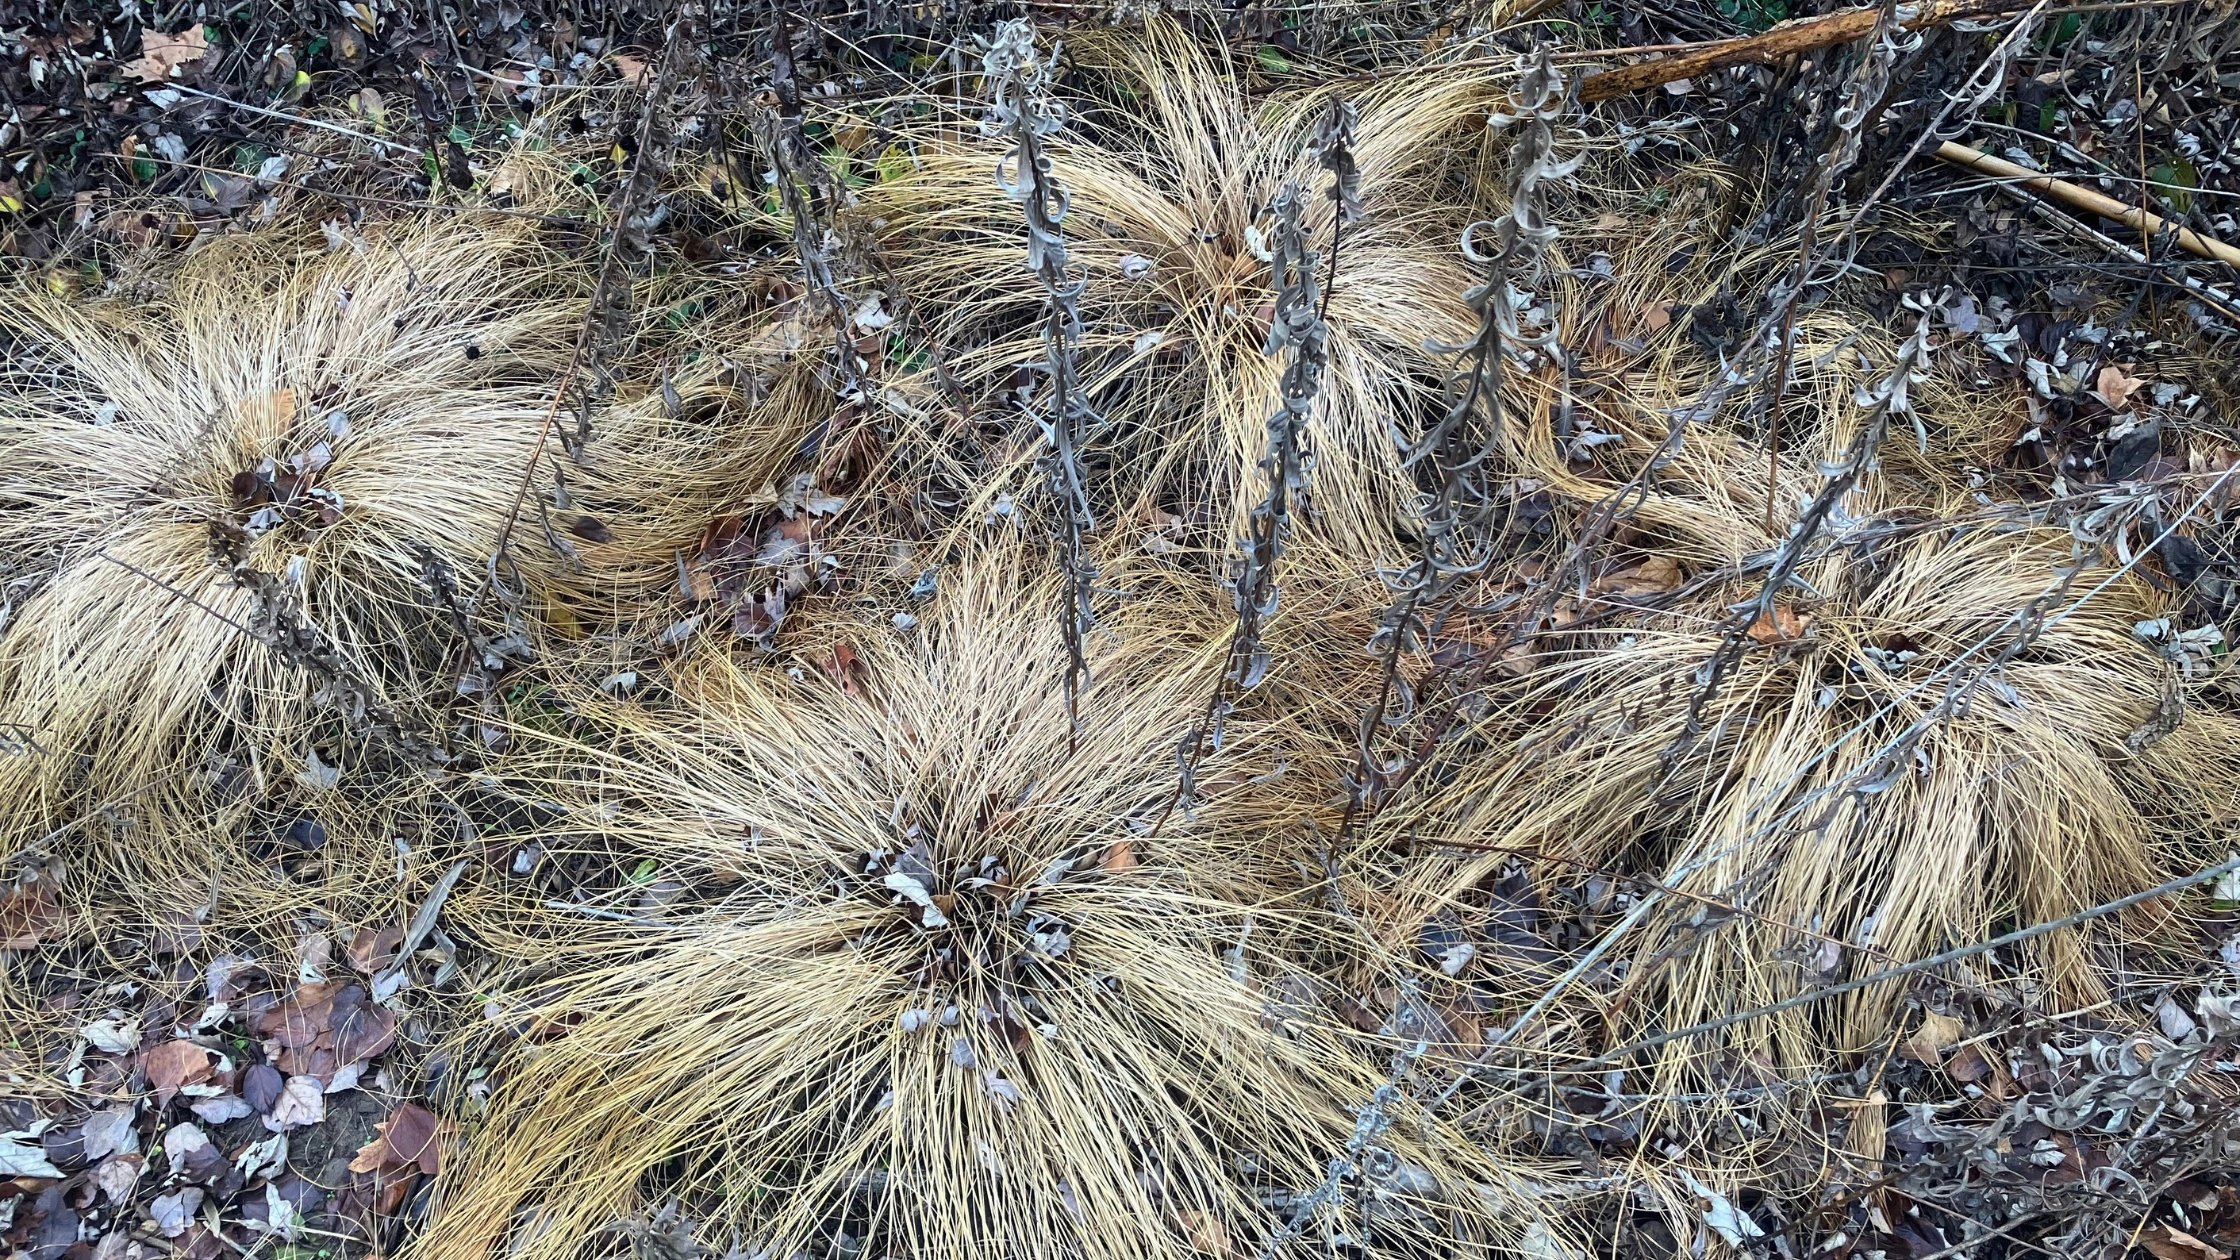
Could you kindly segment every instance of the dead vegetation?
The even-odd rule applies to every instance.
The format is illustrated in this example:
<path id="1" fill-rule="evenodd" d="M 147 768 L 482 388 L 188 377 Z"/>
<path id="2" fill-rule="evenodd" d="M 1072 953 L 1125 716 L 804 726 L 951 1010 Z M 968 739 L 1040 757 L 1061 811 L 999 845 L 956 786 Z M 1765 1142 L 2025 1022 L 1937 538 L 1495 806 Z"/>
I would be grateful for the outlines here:
<path id="1" fill-rule="evenodd" d="M 517 743 L 521 775 L 571 811 L 554 829 L 660 863 L 680 899 L 548 906 L 492 944 L 529 966 L 495 1024 L 525 1038 L 442 1202 L 458 1226 L 428 1241 L 433 1255 L 579 1255 L 602 1224 L 638 1213 L 643 1176 L 658 1168 L 728 1206 L 723 1220 L 751 1249 L 813 1250 L 852 1235 L 907 1254 L 956 1254 L 1040 1238 L 1071 1254 L 1180 1256 L 1214 1238 L 1256 1248 L 1287 1188 L 1310 1184 L 1351 1131 L 1350 1103 L 1377 1088 L 1376 1041 L 1342 1025 L 1312 960 L 1361 948 L 1328 920 L 1289 858 L 1297 828 L 1328 812 L 1309 748 L 1285 722 L 1235 722 L 1202 766 L 1194 808 L 1151 833 L 1172 786 L 1172 746 L 1193 721 L 1223 662 L 1215 604 L 1138 562 L 1103 571 L 1128 592 L 1100 623 L 1079 735 L 1049 688 L 1066 663 L 1056 626 L 1009 610 L 1060 601 L 1040 548 L 1001 545 L 958 562 L 903 634 L 881 617 L 831 620 L 799 647 L 798 679 L 718 653 L 678 665 L 660 700 L 572 703 L 585 742 Z M 1513 1236 L 1524 1202 L 1504 1161 L 1434 1126 L 1393 1145 L 1401 1165 L 1364 1207 L 1362 1243 L 1388 1252 L 1428 1238 Z"/>
<path id="2" fill-rule="evenodd" d="M 2231 34 L 2204 5 L 1798 10 L 1745 3 L 1640 10 L 855 13 L 619 9 L 529 36 L 516 15 L 356 16 L 312 42 L 238 25 L 25 27 L 0 71 L 49 93 L 0 133 L 25 153 L 0 190 L 0 786 L 3 839 L 0 1238 L 34 1260 L 389 1253 L 439 1260 L 845 1256 L 1749 1256 L 2218 1259 L 2240 1243 L 2232 1106 L 2240 739 L 2226 639 L 2236 610 L 2229 171 Z M 55 120 L 104 99 L 147 115 L 91 167 L 55 147 Z"/>

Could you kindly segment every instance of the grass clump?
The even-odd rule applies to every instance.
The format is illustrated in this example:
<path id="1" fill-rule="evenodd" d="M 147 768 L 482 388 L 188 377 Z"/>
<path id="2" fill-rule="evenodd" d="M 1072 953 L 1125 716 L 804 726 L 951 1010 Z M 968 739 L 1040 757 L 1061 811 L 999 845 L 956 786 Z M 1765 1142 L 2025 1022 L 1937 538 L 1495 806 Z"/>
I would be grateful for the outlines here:
<path id="1" fill-rule="evenodd" d="M 792 672 L 708 655 L 681 667 L 668 705 L 585 704 L 589 740 L 546 747 L 553 797 L 579 801 L 570 829 L 704 872 L 722 895 L 619 925 L 561 915 L 504 929 L 534 967 L 501 996 L 504 1025 L 522 1036 L 503 1062 L 481 1131 L 445 1189 L 442 1228 L 421 1244 L 430 1260 L 512 1249 L 533 1258 L 583 1255 L 590 1232 L 651 1196 L 677 1194 L 760 1248 L 862 1246 L 900 1253 L 1161 1257 L 1259 1245 L 1347 1142 L 1354 1108 L 1379 1082 L 1378 1040 L 1344 1027 L 1311 966 L 1334 942 L 1284 855 L 1286 832 L 1328 810 L 1317 783 L 1298 771 L 1284 722 L 1237 715 L 1199 768 L 1199 806 L 1150 833 L 1173 789 L 1173 750 L 1219 673 L 1226 627 L 1219 604 L 1140 569 L 1111 571 L 1133 590 L 1098 631 L 1078 745 L 1056 691 L 1066 657 L 1056 626 L 1019 605 L 1061 599 L 1061 579 L 1027 577 L 1038 558 L 1006 548 L 954 567 L 912 630 L 875 615 L 830 621 Z M 1426 1235 L 1495 1238 L 1515 1227 L 1495 1214 L 1515 1191 L 1505 1164 L 1432 1126 L 1388 1136 L 1390 1160 L 1317 1219 L 1384 1255 Z"/>
<path id="2" fill-rule="evenodd" d="M 673 578 L 675 549 L 689 545 L 713 510 L 766 485 L 798 434 L 766 414 L 725 432 L 751 410 L 712 356 L 602 416 L 610 442 L 562 470 L 574 492 L 563 505 L 532 463 L 559 455 L 541 436 L 569 361 L 585 276 L 518 223 L 402 223 L 324 250 L 280 232 L 222 240 L 179 264 L 149 301 L 67 301 L 19 289 L 0 318 L 10 357 L 0 381 L 0 564 L 9 576 L 12 614 L 0 639 L 0 724 L 16 747 L 0 764 L 11 828 L 43 830 L 84 808 L 182 820 L 298 782 L 322 790 L 363 753 L 363 737 L 420 768 L 448 764 L 475 746 L 452 729 L 449 701 L 531 658 L 550 614 L 571 631 Z"/>

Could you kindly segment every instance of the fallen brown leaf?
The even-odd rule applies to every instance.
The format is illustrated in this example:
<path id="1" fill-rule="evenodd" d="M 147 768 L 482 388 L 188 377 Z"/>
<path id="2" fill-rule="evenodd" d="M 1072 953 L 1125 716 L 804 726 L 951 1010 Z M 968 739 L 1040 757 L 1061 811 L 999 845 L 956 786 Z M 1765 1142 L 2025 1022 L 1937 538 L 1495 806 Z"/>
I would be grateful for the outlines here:
<path id="1" fill-rule="evenodd" d="M 388 1010 L 370 1001 L 364 987 L 351 984 L 336 996 L 331 1044 L 338 1066 L 369 1060 L 387 1048 L 395 1038 L 395 1016 Z"/>
<path id="2" fill-rule="evenodd" d="M 2132 395 L 2149 383 L 2146 379 L 2129 375 L 2121 368 L 2115 365 L 2106 365 L 2101 368 L 2097 376 L 2095 392 L 2112 410 L 2122 411 L 2127 405 Z"/>
<path id="3" fill-rule="evenodd" d="M 344 986 L 339 980 L 313 984 L 303 984 L 259 1017 L 254 1026 L 258 1034 L 275 1042 L 283 1049 L 302 1049 L 310 1047 L 330 1032 L 335 995 Z"/>
<path id="4" fill-rule="evenodd" d="M 1931 1011 L 1924 1013 L 1922 1024 L 1906 1041 L 1906 1051 L 1908 1056 L 1926 1064 L 1935 1065 L 1941 1062 L 1946 1051 L 1960 1040 L 1963 1029 L 1962 1022 L 1955 1017 Z"/>
<path id="5" fill-rule="evenodd" d="M 826 673 L 851 697 L 862 699 L 864 694 L 859 684 L 865 672 L 858 653 L 851 643 L 844 640 L 835 644 L 829 657 L 821 663 Z"/>
<path id="6" fill-rule="evenodd" d="M 2229 1253 L 2171 1225 L 2158 1224 L 2141 1232 L 2139 1243 L 2160 1260 L 2230 1260 Z"/>
<path id="7" fill-rule="evenodd" d="M 93 1180 L 111 1204 L 122 1204 L 128 1202 L 146 1167 L 146 1159 L 138 1154 L 115 1154 L 101 1162 L 95 1169 Z"/>
<path id="8" fill-rule="evenodd" d="M 240 407 L 241 418 L 252 432 L 263 438 L 276 440 L 287 435 L 294 421 L 297 411 L 297 394 L 292 388 L 284 388 L 244 401 Z"/>
<path id="9" fill-rule="evenodd" d="M 315 1078 L 301 1075 L 288 1078 L 267 1121 L 268 1126 L 277 1132 L 290 1128 L 320 1123 L 326 1116 L 322 1083 Z"/>
<path id="10" fill-rule="evenodd" d="M 1222 1221 L 1209 1213 L 1193 1209 L 1185 1209 L 1178 1213 L 1180 1223 L 1188 1234 L 1192 1249 L 1199 1254 L 1220 1257 L 1230 1256 L 1233 1250 L 1230 1235 Z"/>
<path id="11" fill-rule="evenodd" d="M 1969 1084 L 1981 1080 L 1993 1071 L 1988 1060 L 1975 1047 L 1966 1047 L 1954 1055 L 1951 1062 L 1945 1065 L 1946 1074 L 1958 1083 Z"/>
<path id="12" fill-rule="evenodd" d="M 715 600 L 718 595 L 717 578 L 704 554 L 689 561 L 679 562 L 680 584 L 684 598 L 691 602 L 707 602 Z"/>
<path id="13" fill-rule="evenodd" d="M 299 985 L 293 993 L 253 1018 L 252 1029 L 268 1042 L 275 1064 L 284 1074 L 330 1080 L 339 1068 L 376 1056 L 395 1039 L 395 1015 L 370 1001 L 363 985 L 341 981 Z"/>
<path id="14" fill-rule="evenodd" d="M 51 882 L 43 879 L 27 881 L 12 887 L 0 901 L 0 950 L 28 950 L 36 948 L 56 933 L 62 923 L 62 916 L 55 899 Z"/>
<path id="15" fill-rule="evenodd" d="M 351 966 L 363 974 L 371 974 L 388 966 L 402 940 L 404 932 L 401 925 L 391 924 L 378 930 L 360 929 L 350 941 L 348 955 Z"/>
<path id="16" fill-rule="evenodd" d="M 1792 608 L 1784 605 L 1777 606 L 1757 619 L 1748 629 L 1749 639 L 1762 644 L 1775 644 L 1792 642 L 1802 639 L 1811 619 L 1798 613 Z"/>
<path id="17" fill-rule="evenodd" d="M 122 65 L 126 73 L 143 82 L 159 82 L 167 79 L 175 68 L 201 60 L 209 51 L 207 38 L 201 25 L 194 25 L 176 34 L 164 34 L 153 31 L 142 30 L 142 56 Z"/>
<path id="18" fill-rule="evenodd" d="M 176 1039 L 149 1049 L 141 1055 L 141 1065 L 150 1086 L 156 1092 L 156 1104 L 159 1109 L 167 1105 L 183 1086 L 203 1083 L 211 1077 L 211 1051 L 191 1041 Z"/>
<path id="19" fill-rule="evenodd" d="M 412 1169 L 433 1177 L 439 1170 L 441 1141 L 447 1127 L 435 1114 L 411 1101 L 399 1105 L 386 1120 L 377 1125 L 377 1136 L 360 1149 L 349 1165 L 351 1172 L 393 1174 Z"/>
<path id="20" fill-rule="evenodd" d="M 378 1192 L 373 1198 L 374 1215 L 383 1218 L 393 1217 L 402 1209 L 417 1179 L 412 1177 L 400 1177 L 392 1179 L 377 1178 Z"/>
<path id="21" fill-rule="evenodd" d="M 257 1114 L 269 1114 L 277 1103 L 284 1084 L 284 1079 L 279 1071 L 271 1065 L 260 1063 L 250 1066 L 242 1077 L 242 1093 L 245 1101 Z"/>
<path id="22" fill-rule="evenodd" d="M 1627 601 L 1669 593 L 1680 586 L 1685 577 L 1679 562 L 1668 556 L 1656 555 L 1609 574 L 1594 583 L 1592 589 L 1596 593 Z"/>

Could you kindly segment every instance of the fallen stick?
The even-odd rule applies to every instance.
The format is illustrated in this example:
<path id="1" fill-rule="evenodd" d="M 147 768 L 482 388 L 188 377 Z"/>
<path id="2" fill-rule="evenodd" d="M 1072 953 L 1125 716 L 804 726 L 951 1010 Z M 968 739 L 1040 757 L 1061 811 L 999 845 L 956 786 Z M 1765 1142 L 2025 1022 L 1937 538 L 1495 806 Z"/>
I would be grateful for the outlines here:
<path id="1" fill-rule="evenodd" d="M 2166 228 L 2165 219 L 2089 188 L 2051 177 L 1949 140 L 1940 144 L 1935 155 L 1941 159 L 2043 194 L 2069 206 L 2114 220 L 2154 236 Z M 2240 268 L 2240 249 L 2179 226 L 2175 235 L 2179 246 L 2194 254 Z"/>
<path id="2" fill-rule="evenodd" d="M 1589 75 L 1581 83 L 1581 98 L 1593 103 L 1736 65 L 1765 64 L 1865 37 L 1873 30 L 1882 10 L 1867 6 L 1782 22 L 1757 35 L 1706 43 L 1668 56 Z M 1943 142 L 1936 151 L 1939 158 L 2047 195 L 2068 205 L 2121 222 L 2152 235 L 2163 230 L 2165 219 L 2096 191 L 2056 179 L 1953 142 Z M 2014 0 L 1927 0 L 1898 6 L 1895 25 L 1906 30 L 1945 25 L 1958 20 L 2018 12 L 2033 6 Z M 2194 254 L 2240 268 L 2240 249 L 2181 227 L 2176 230 L 2179 246 Z"/>
<path id="3" fill-rule="evenodd" d="M 2103 248 L 2143 267 L 2152 267 L 2152 262 L 2145 253 L 2110 236 L 2074 215 L 2066 213 L 2043 198 L 2033 196 L 2016 185 L 2002 184 L 2002 188 L 2040 219 L 2056 229 Z M 2179 273 L 2167 273 L 2153 278 L 2153 282 L 2179 285 L 2234 325 L 2240 328 L 2240 299 L 2195 277 Z"/>
<path id="4" fill-rule="evenodd" d="M 1861 38 L 1872 31 L 1881 13 L 1880 6 L 1866 6 L 1781 22 L 1759 34 L 1711 42 L 1673 55 L 1589 75 L 1581 82 L 1581 99 L 1591 102 L 1609 99 L 1736 65 L 1766 64 Z M 1958 20 L 2022 11 L 2032 6 L 2024 0 L 1928 0 L 1898 6 L 1895 26 L 1908 30 L 1945 25 Z"/>

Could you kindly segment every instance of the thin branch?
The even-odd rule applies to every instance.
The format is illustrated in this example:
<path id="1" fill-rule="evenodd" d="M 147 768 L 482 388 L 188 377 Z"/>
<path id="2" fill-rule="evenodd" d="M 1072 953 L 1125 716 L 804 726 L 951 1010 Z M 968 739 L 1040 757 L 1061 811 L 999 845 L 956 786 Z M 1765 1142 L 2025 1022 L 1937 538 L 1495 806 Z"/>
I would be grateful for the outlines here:
<path id="1" fill-rule="evenodd" d="M 223 104 L 234 109 L 290 123 L 326 131 L 417 158 L 421 151 L 411 146 L 317 119 L 254 105 L 177 83 L 166 83 L 164 89 Z"/>
<path id="2" fill-rule="evenodd" d="M 1954 142 L 1940 142 L 1935 155 L 1941 160 L 1974 170 L 2008 184 L 2043 194 L 2079 210 L 2124 223 L 2154 236 L 2174 227 L 2176 244 L 2199 256 L 2240 268 L 2240 248 L 2170 223 L 2162 217 L 2128 205 L 2102 193 L 2034 171 Z"/>
<path id="3" fill-rule="evenodd" d="M 1417 552 L 1405 568 L 1379 575 L 1393 596 L 1366 648 L 1379 662 L 1378 689 L 1358 720 L 1356 760 L 1349 777 L 1347 807 L 1339 832 L 1340 843 L 1386 792 L 1407 781 L 1423 752 L 1390 778 L 1376 747 L 1379 730 L 1402 723 L 1414 710 L 1415 694 L 1402 671 L 1402 660 L 1419 646 L 1461 586 L 1492 563 L 1492 545 L 1487 533 L 1497 504 L 1485 471 L 1501 450 L 1506 420 L 1501 391 L 1507 360 L 1537 352 L 1558 353 L 1555 322 L 1535 331 L 1522 326 L 1513 294 L 1532 284 L 1559 231 L 1546 220 L 1547 187 L 1573 173 L 1583 160 L 1558 158 L 1554 125 L 1575 103 L 1545 43 L 1523 67 L 1513 114 L 1498 114 L 1488 121 L 1501 126 L 1523 124 L 1510 158 L 1510 210 L 1495 220 L 1474 222 L 1464 230 L 1459 248 L 1467 260 L 1483 268 L 1482 280 L 1463 295 L 1479 319 L 1471 342 L 1442 348 L 1456 356 L 1446 383 L 1447 407 L 1437 424 L 1403 449 L 1404 466 L 1430 465 L 1439 487 L 1417 506 Z M 1424 748 L 1435 742 L 1458 710 L 1450 708 Z M 1506 643 L 1487 655 L 1487 665 L 1508 649 Z"/>
<path id="4" fill-rule="evenodd" d="M 1584 101 L 1599 102 L 1733 66 L 1771 64 L 1837 44 L 1853 42 L 1873 30 L 1886 10 L 1880 5 L 1848 9 L 1779 23 L 1762 33 L 1692 46 L 1677 54 L 1587 76 L 1580 92 Z M 2015 0 L 1930 0 L 1926 3 L 1898 5 L 1894 12 L 1896 27 L 1906 30 L 1920 30 L 1964 20 L 2018 12 L 2032 6 Z"/>

